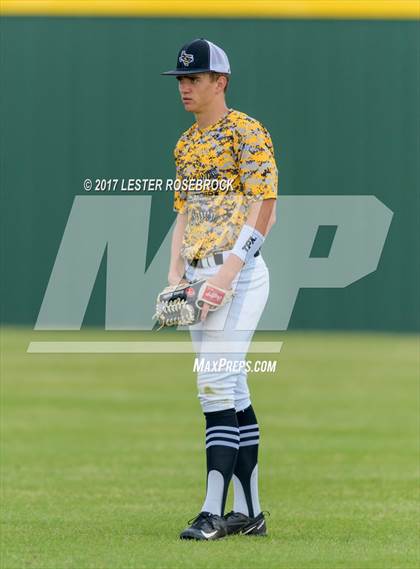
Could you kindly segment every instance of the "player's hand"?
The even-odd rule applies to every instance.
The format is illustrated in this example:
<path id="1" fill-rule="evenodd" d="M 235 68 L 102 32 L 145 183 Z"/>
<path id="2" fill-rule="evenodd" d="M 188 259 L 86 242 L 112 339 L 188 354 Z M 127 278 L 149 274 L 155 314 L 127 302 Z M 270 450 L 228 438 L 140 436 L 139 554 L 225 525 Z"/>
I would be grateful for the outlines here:
<path id="1" fill-rule="evenodd" d="M 210 306 L 206 303 L 204 303 L 202 307 L 201 317 L 201 321 L 204 322 L 208 314 Z"/>
<path id="2" fill-rule="evenodd" d="M 213 278 L 207 279 L 207 283 L 226 290 L 230 290 L 232 283 L 230 279 L 222 277 L 223 275 L 216 274 Z M 211 305 L 204 303 L 202 307 L 201 318 L 201 322 L 205 321 L 209 311 Z"/>

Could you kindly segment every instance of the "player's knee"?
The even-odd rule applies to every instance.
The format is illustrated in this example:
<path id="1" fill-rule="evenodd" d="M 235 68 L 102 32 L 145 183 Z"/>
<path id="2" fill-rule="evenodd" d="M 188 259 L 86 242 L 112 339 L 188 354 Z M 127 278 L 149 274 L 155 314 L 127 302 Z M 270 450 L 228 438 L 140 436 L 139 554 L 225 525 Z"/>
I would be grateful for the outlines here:
<path id="1" fill-rule="evenodd" d="M 233 377 L 208 374 L 204 373 L 205 374 L 199 374 L 197 383 L 198 389 L 198 397 L 201 405 L 204 412 L 216 411 L 233 408 L 235 399 L 234 392 L 235 383 Z"/>
<path id="2" fill-rule="evenodd" d="M 234 397 L 235 408 L 237 412 L 241 411 L 246 408 L 251 404 L 249 387 L 247 381 L 247 375 L 243 372 L 238 378 L 236 385 L 235 384 Z"/>
<path id="3" fill-rule="evenodd" d="M 207 394 L 198 393 L 198 397 L 203 413 L 226 410 L 227 409 L 231 409 L 235 407 L 233 397 L 222 398 L 215 396 Z"/>

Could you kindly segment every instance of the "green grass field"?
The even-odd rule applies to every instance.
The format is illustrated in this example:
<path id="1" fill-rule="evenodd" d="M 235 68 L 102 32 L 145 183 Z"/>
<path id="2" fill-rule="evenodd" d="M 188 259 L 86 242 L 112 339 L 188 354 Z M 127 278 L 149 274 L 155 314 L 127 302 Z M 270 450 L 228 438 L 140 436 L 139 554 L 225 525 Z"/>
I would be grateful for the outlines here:
<path id="1" fill-rule="evenodd" d="M 278 336 L 264 335 L 264 339 L 282 339 L 284 343 L 275 374 L 250 374 L 251 390 L 262 433 L 260 456 L 261 499 L 263 508 L 270 511 L 268 538 L 237 536 L 216 542 L 182 542 L 177 534 L 200 509 L 204 491 L 203 423 L 192 370 L 192 355 L 42 355 L 25 353 L 29 339 L 54 339 L 52 334 L 5 328 L 2 334 L 2 478 L 3 496 L 2 567 L 52 569 L 122 568 L 333 569 L 415 568 L 419 566 L 417 460 L 419 345 L 417 336 L 328 333 L 285 333 Z M 87 332 L 86 338 L 97 339 L 95 332 Z M 122 339 L 116 334 L 108 334 L 107 339 Z M 141 334 L 125 335 L 138 340 Z"/>

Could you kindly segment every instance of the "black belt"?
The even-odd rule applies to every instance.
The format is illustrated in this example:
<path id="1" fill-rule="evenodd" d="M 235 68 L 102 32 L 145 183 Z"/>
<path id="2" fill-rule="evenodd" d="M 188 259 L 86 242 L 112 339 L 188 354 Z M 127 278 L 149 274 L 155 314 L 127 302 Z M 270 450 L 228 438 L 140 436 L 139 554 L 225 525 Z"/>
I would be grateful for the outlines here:
<path id="1" fill-rule="evenodd" d="M 216 253 L 212 255 L 214 262 L 215 265 L 222 265 L 224 262 L 224 258 L 223 253 Z M 187 261 L 189 265 L 195 268 L 203 268 L 203 264 L 202 259 L 192 259 L 191 261 Z M 260 251 L 258 250 L 254 255 L 254 257 L 258 257 L 260 255 Z"/>

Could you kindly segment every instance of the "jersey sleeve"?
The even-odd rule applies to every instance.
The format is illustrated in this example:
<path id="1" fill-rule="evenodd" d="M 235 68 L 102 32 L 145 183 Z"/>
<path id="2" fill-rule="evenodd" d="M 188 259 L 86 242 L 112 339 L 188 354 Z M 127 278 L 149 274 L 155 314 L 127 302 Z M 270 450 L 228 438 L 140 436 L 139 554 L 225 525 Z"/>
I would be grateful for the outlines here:
<path id="1" fill-rule="evenodd" d="M 185 213 L 186 205 L 186 197 L 185 192 L 181 192 L 180 190 L 175 190 L 174 193 L 173 211 L 177 213 L 181 213 L 181 214 Z M 176 180 L 181 180 L 182 178 L 179 173 L 178 165 L 177 161 L 178 153 L 178 144 L 174 150 L 174 156 L 176 168 Z"/>
<path id="2" fill-rule="evenodd" d="M 262 125 L 258 125 L 248 130 L 243 137 L 239 149 L 239 172 L 244 194 L 248 197 L 250 201 L 257 201 L 272 198 L 277 198 L 278 180 L 278 172 L 274 155 L 274 150 L 270 135 Z"/>

